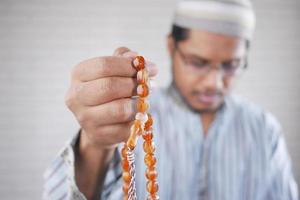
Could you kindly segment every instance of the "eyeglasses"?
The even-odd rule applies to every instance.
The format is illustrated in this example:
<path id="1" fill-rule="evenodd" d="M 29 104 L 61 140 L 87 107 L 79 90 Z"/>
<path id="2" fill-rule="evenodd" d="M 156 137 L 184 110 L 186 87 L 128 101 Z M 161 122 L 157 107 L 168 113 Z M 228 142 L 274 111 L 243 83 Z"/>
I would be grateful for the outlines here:
<path id="1" fill-rule="evenodd" d="M 207 75 L 213 68 L 211 63 L 207 60 L 206 60 L 199 58 L 185 55 L 179 48 L 177 45 L 176 49 L 179 55 L 190 72 L 193 73 L 197 74 L 201 76 Z M 235 59 L 229 61 L 218 64 L 217 64 L 215 68 L 220 71 L 222 76 L 225 77 L 230 77 L 239 74 L 246 68 L 247 64 L 247 63 L 246 59 Z"/>

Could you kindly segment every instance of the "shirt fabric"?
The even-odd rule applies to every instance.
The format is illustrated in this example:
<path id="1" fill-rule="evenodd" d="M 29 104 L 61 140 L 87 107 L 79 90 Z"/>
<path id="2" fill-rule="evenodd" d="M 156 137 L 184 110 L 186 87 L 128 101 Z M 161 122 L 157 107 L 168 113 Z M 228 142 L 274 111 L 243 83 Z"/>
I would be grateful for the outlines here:
<path id="1" fill-rule="evenodd" d="M 278 122 L 272 115 L 256 105 L 234 94 L 227 95 L 223 105 L 218 111 L 216 117 L 208 131 L 207 137 L 203 133 L 200 115 L 189 108 L 172 83 L 169 88 L 153 90 L 150 96 L 151 107 L 150 111 L 154 118 L 154 139 L 156 146 L 157 167 L 160 199 L 165 200 L 298 200 L 297 186 L 292 174 L 290 158 L 285 143 L 281 128 Z M 74 146 L 79 134 L 69 142 L 58 155 L 45 173 L 44 199 L 59 200 L 67 199 L 82 200 L 86 199 L 77 187 L 74 176 Z M 123 144 L 120 144 L 114 155 L 113 159 L 109 165 L 100 199 L 117 200 L 122 199 L 122 181 L 120 161 L 120 150 Z M 136 183 L 138 199 L 147 199 L 146 187 L 144 156 L 141 139 L 140 138 L 135 151 L 136 159 Z"/>

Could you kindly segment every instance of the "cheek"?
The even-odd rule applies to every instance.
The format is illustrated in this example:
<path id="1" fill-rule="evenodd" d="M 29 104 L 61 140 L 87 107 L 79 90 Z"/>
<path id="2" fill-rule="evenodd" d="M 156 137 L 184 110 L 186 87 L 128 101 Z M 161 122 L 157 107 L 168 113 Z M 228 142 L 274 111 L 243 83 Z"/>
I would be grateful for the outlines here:
<path id="1" fill-rule="evenodd" d="M 224 89 L 226 90 L 230 90 L 231 89 L 233 84 L 235 80 L 235 78 L 233 77 L 228 77 L 223 79 Z"/>
<path id="2" fill-rule="evenodd" d="M 193 84 L 194 86 L 196 81 L 197 83 L 197 78 L 195 81 L 195 79 L 192 75 L 187 73 L 185 69 L 181 66 L 177 65 L 174 64 L 173 69 L 173 75 L 174 81 L 175 81 L 177 86 L 181 91 L 182 93 L 186 93 L 190 91 L 193 87 Z"/>

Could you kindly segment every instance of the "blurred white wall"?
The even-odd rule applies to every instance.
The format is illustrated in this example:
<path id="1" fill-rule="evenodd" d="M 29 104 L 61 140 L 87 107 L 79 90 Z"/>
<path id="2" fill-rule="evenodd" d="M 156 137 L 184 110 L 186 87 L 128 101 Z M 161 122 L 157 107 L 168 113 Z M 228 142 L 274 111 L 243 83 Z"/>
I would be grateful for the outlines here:
<path id="1" fill-rule="evenodd" d="M 63 145 L 77 130 L 78 126 L 74 118 L 64 104 L 64 95 L 69 83 L 69 74 L 72 67 L 81 60 L 100 55 L 110 55 L 116 47 L 125 45 L 139 52 L 155 62 L 160 67 L 160 73 L 157 79 L 157 85 L 166 86 L 170 80 L 169 62 L 165 47 L 165 36 L 169 31 L 175 0 L 130 0 L 90 1 L 68 0 L 62 1 L 54 0 L 50 1 L 30 0 L 25 1 L 9 0 L 0 0 L 0 159 L 0 191 L 1 199 L 19 199 L 26 200 L 41 199 L 42 183 L 42 172 L 56 153 Z M 300 0 L 268 0 L 264 1 L 256 0 L 255 5 L 258 16 L 258 27 L 251 53 L 249 70 L 244 74 L 237 89 L 242 94 L 274 113 L 283 125 L 288 145 L 293 161 L 295 174 L 300 182 L 300 159 L 298 154 L 300 147 L 300 100 L 300 85 L 299 81 L 300 73 L 300 39 Z"/>

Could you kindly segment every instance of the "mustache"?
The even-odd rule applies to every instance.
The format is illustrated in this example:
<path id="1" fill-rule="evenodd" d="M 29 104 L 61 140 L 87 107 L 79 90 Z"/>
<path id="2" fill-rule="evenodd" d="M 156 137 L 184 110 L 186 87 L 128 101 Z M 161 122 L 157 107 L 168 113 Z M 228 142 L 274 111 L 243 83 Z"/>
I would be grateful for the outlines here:
<path id="1" fill-rule="evenodd" d="M 200 95 L 215 96 L 223 96 L 223 92 L 222 92 L 218 90 L 209 90 L 203 91 L 193 90 L 191 93 L 191 95 L 196 96 Z"/>

